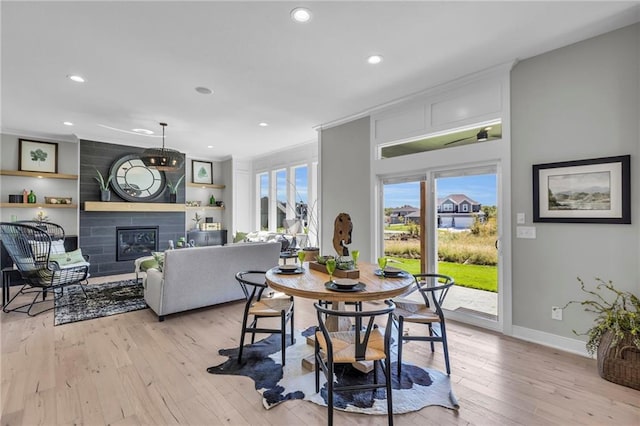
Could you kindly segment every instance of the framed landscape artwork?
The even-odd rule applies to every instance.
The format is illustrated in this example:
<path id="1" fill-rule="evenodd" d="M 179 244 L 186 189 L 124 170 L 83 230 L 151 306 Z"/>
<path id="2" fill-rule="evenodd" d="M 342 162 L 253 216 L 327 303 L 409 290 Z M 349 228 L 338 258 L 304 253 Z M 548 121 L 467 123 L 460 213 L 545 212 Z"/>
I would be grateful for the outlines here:
<path id="1" fill-rule="evenodd" d="M 58 169 L 58 143 L 44 142 L 19 139 L 19 160 L 18 169 L 21 171 L 29 171 L 47 173 L 57 173 Z"/>
<path id="2" fill-rule="evenodd" d="M 630 187 L 630 155 L 612 157 L 533 165 L 533 222 L 596 223 L 631 224 Z"/>
<path id="3" fill-rule="evenodd" d="M 196 160 L 192 160 L 192 182 L 200 184 L 213 184 L 212 175 L 212 162 L 200 161 Z"/>

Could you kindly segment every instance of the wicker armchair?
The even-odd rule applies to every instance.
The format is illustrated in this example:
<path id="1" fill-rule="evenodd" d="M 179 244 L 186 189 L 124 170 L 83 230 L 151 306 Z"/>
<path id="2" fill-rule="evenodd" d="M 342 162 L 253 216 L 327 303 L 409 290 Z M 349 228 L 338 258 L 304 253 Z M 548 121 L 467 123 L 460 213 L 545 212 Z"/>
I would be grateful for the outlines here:
<path id="1" fill-rule="evenodd" d="M 45 222 L 33 227 L 34 222 L 14 222 L 12 223 L 0 223 L 0 236 L 5 247 L 24 281 L 24 285 L 9 301 L 3 308 L 3 312 L 21 312 L 33 316 L 52 309 L 55 303 L 49 308 L 40 310 L 34 310 L 35 306 L 46 301 L 45 297 L 48 292 L 52 292 L 55 298 L 62 293 L 64 287 L 79 284 L 84 293 L 82 282 L 87 280 L 89 269 L 89 264 L 85 258 L 80 262 L 67 264 L 50 259 L 56 247 L 64 236 L 64 231 L 57 225 Z M 31 302 L 10 309 L 9 307 L 16 298 L 21 295 L 33 296 Z M 42 294 L 42 300 L 36 300 Z"/>

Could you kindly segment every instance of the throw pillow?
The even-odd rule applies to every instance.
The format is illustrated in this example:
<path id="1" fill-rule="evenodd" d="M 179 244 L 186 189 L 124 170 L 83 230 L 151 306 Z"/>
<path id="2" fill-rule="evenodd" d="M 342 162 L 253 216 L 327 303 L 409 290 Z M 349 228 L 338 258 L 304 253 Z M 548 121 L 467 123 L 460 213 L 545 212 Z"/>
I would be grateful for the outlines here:
<path id="1" fill-rule="evenodd" d="M 140 263 L 140 271 L 146 272 L 148 269 L 155 268 L 160 270 L 158 261 L 154 258 L 155 259 L 149 259 L 144 261 Z"/>
<path id="2" fill-rule="evenodd" d="M 53 253 L 49 256 L 50 261 L 54 261 L 58 263 L 58 265 L 63 266 L 80 263 L 84 263 L 86 262 L 82 254 L 81 249 L 77 249 L 77 250 L 66 253 Z"/>
<path id="3" fill-rule="evenodd" d="M 152 254 L 154 258 L 154 261 L 157 262 L 157 269 L 161 272 L 163 271 L 164 263 L 164 253 L 160 252 L 153 252 Z"/>
<path id="4" fill-rule="evenodd" d="M 246 238 L 248 233 L 244 232 L 237 231 L 234 238 L 233 242 L 236 243 L 245 241 Z"/>

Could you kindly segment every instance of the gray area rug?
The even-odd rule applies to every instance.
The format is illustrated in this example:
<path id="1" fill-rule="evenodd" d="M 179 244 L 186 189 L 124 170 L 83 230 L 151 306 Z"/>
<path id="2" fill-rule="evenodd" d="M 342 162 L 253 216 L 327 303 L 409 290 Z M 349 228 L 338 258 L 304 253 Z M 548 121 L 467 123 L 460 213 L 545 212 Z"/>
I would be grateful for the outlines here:
<path id="1" fill-rule="evenodd" d="M 120 281 L 93 285 L 88 285 L 84 287 L 88 297 L 86 299 L 79 285 L 64 288 L 64 294 L 56 298 L 55 303 L 54 326 L 103 317 L 147 308 L 143 295 L 143 286 L 135 280 Z"/>
<path id="2" fill-rule="evenodd" d="M 269 409 L 287 400 L 301 399 L 325 406 L 327 394 L 326 383 L 322 375 L 320 393 L 315 392 L 315 372 L 304 369 L 300 363 L 303 358 L 313 353 L 313 347 L 306 344 L 306 336 L 313 334 L 313 327 L 301 332 L 296 332 L 295 343 L 287 347 L 286 355 L 288 361 L 285 367 L 281 366 L 280 343 L 280 335 L 274 334 L 253 344 L 245 345 L 242 364 L 237 362 L 238 348 L 225 349 L 219 350 L 220 354 L 230 358 L 224 363 L 207 369 L 208 373 L 247 376 L 254 380 L 256 389 L 263 397 L 264 408 Z M 413 365 L 403 362 L 402 375 L 397 377 L 396 363 L 392 361 L 393 414 L 401 414 L 419 410 L 430 405 L 437 405 L 451 409 L 458 409 L 458 402 L 451 388 L 450 378 L 442 372 Z M 367 414 L 386 415 L 386 392 L 378 389 L 372 399 L 373 391 L 347 392 L 335 392 L 334 397 L 334 409 Z M 349 385 L 373 380 L 373 372 L 365 374 L 358 371 L 350 365 L 336 365 L 335 376 L 338 385 Z M 379 377 L 383 380 L 384 375 L 380 370 Z"/>

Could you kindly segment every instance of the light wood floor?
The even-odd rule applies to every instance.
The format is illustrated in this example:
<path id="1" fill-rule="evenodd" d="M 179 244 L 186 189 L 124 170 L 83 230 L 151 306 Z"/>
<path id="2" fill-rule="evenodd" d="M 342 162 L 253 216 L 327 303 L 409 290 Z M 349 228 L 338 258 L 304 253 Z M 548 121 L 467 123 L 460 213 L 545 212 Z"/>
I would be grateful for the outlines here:
<path id="1" fill-rule="evenodd" d="M 217 350 L 238 345 L 242 304 L 237 303 L 170 316 L 161 324 L 149 309 L 115 316 L 54 327 L 52 312 L 31 318 L 19 313 L 1 314 L 1 397 L 3 425 L 68 424 L 102 425 L 171 424 L 206 425 L 321 425 L 326 423 L 326 408 L 305 401 L 288 401 L 268 411 L 262 407 L 261 399 L 249 378 L 207 374 L 206 368 L 224 361 Z M 462 424 L 493 425 L 605 424 L 640 425 L 640 392 L 604 381 L 597 374 L 595 361 L 450 321 L 448 331 L 450 343 L 453 388 L 461 407 L 458 412 L 439 407 L 428 407 L 418 412 L 394 416 L 397 425 Z M 411 342 L 405 346 L 405 360 L 444 370 L 441 346 L 432 357 L 425 343 Z M 386 416 L 369 416 L 336 411 L 336 425 L 367 424 L 386 424 Z M 296 329 L 314 324 L 315 313 L 310 301 L 296 299 Z"/>

